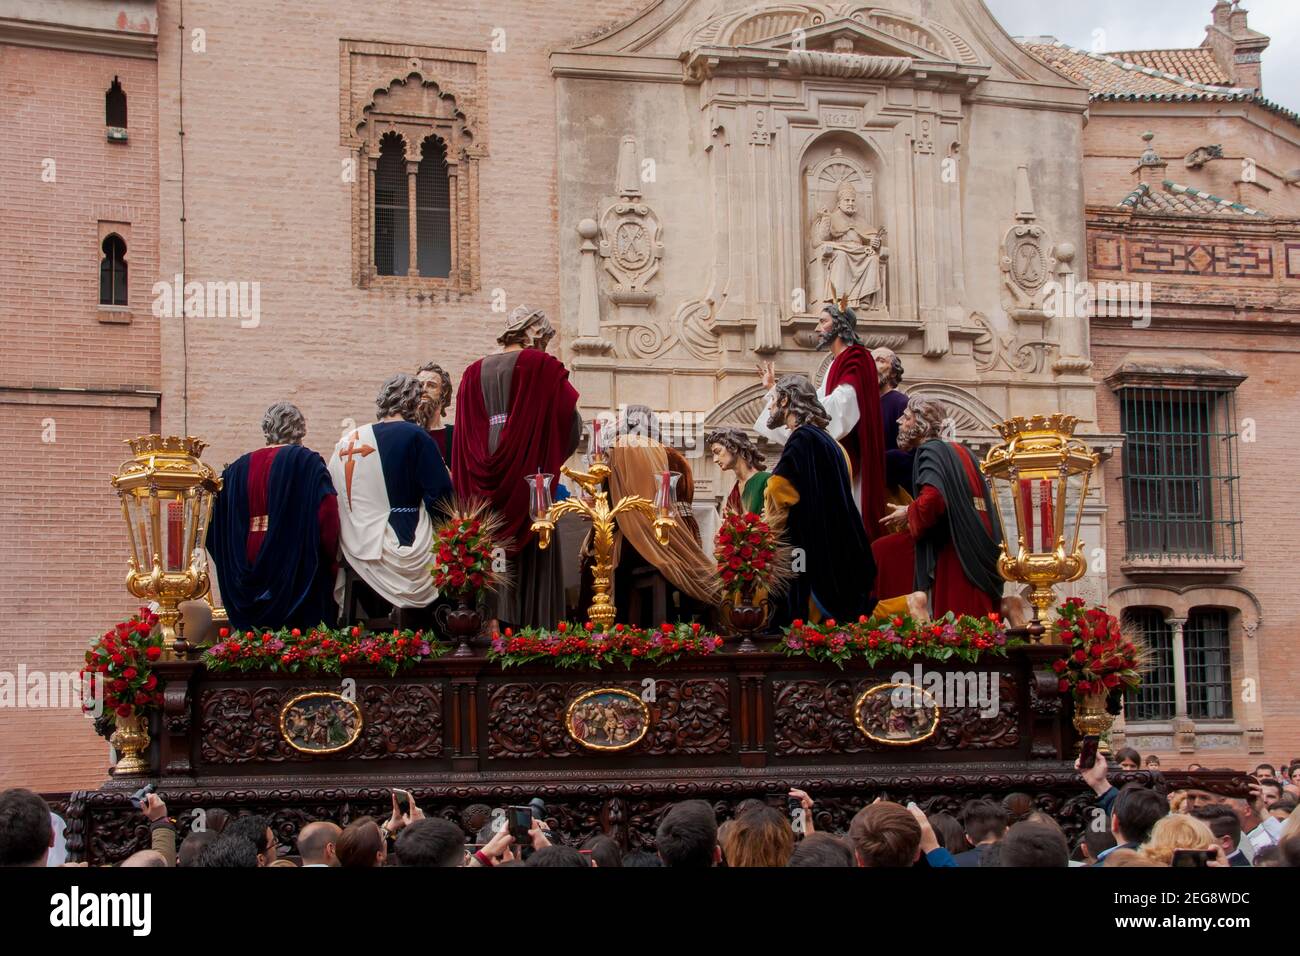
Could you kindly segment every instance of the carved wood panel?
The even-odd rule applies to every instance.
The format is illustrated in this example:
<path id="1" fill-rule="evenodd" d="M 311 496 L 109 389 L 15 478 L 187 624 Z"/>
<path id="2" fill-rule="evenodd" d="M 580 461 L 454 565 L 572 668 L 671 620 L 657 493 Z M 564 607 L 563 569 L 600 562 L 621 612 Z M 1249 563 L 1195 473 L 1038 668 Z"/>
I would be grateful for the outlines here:
<path id="1" fill-rule="evenodd" d="M 797 679 L 772 681 L 773 749 L 779 756 L 804 756 L 898 750 L 903 749 L 871 741 L 860 732 L 855 723 L 853 710 L 856 699 L 864 691 L 881 682 L 877 677 L 858 680 Z M 1012 674 L 1004 672 L 999 675 L 997 713 L 987 717 L 981 716 L 981 708 L 976 702 L 959 707 L 942 707 L 939 727 L 931 739 L 906 750 L 1008 749 L 1019 746 L 1021 738 L 1017 682 Z"/>
<path id="2" fill-rule="evenodd" d="M 297 751 L 284 740 L 278 726 L 282 706 L 305 688 L 287 685 L 249 689 L 236 687 L 206 690 L 199 697 L 200 759 L 204 764 L 235 765 L 255 763 L 308 762 L 318 758 Z M 443 690 L 438 683 L 385 683 L 360 685 L 356 699 L 364 720 L 361 735 L 353 746 L 337 754 L 327 755 L 332 759 L 354 760 L 397 759 L 436 759 L 443 755 Z"/>
<path id="3" fill-rule="evenodd" d="M 568 703 L 584 692 L 601 687 L 619 687 L 641 696 L 643 688 L 640 680 L 627 681 L 539 682 L 494 684 L 488 690 L 488 729 L 487 756 L 488 760 L 515 759 L 564 758 L 592 755 L 569 736 L 564 723 Z M 729 753 L 732 745 L 729 679 L 723 678 L 678 679 L 661 678 L 654 681 L 654 701 L 646 701 L 651 711 L 651 725 L 644 739 L 627 753 L 639 756 L 694 756 Z"/>

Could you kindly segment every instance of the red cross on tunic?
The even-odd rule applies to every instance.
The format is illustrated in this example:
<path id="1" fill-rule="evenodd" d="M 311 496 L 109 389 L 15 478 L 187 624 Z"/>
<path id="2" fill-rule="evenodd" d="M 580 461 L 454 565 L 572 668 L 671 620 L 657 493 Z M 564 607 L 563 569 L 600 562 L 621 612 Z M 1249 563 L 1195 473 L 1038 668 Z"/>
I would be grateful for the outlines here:
<path id="1" fill-rule="evenodd" d="M 339 451 L 339 457 L 345 461 L 345 477 L 346 493 L 350 509 L 352 503 L 351 498 L 351 487 L 356 455 L 360 454 L 363 458 L 376 451 L 374 447 L 367 445 L 356 446 L 356 442 L 359 438 L 359 431 L 354 431 L 346 448 Z"/>

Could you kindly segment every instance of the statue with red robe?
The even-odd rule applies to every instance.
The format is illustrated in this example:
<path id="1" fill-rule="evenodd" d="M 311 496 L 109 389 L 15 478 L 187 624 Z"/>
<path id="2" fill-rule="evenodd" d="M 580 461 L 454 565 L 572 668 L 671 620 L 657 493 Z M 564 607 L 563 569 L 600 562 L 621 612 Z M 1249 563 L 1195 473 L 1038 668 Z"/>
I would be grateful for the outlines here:
<path id="1" fill-rule="evenodd" d="M 216 500 L 205 544 L 216 567 L 221 598 L 232 626 L 238 629 L 310 628 L 324 623 L 332 626 L 338 618 L 333 592 L 339 532 L 337 496 L 321 455 L 302 445 L 307 423 L 299 409 L 285 401 L 270 406 L 261 423 L 267 446 L 244 455 L 224 469 L 222 492 Z"/>
<path id="2" fill-rule="evenodd" d="M 817 327 L 819 349 L 830 349 L 834 356 L 824 382 L 815 395 L 830 419 L 826 428 L 831 437 L 842 444 L 849 456 L 853 498 L 868 539 L 873 540 L 883 533 L 881 519 L 886 515 L 884 433 L 877 371 L 871 352 L 865 348 L 856 332 L 857 315 L 851 310 L 827 304 Z M 772 427 L 776 378 L 774 364 L 766 363 L 758 369 L 769 392 L 767 404 L 754 425 L 755 432 L 778 444 L 784 444 L 792 434 L 785 426 Z"/>
<path id="3" fill-rule="evenodd" d="M 898 439 L 900 449 L 914 453 L 913 483 L 918 495 L 911 504 L 894 506 L 885 522 L 906 521 L 906 530 L 877 539 L 871 547 L 878 567 L 913 568 L 912 580 L 904 590 L 877 606 L 876 613 L 886 614 L 920 610 L 936 617 L 948 614 L 982 616 L 1000 609 L 1004 581 L 998 571 L 1002 530 L 993 496 L 973 454 L 964 445 L 940 439 L 947 410 L 936 401 L 913 399 L 904 413 Z M 881 575 L 888 582 L 893 576 Z"/>
<path id="4" fill-rule="evenodd" d="M 497 594 L 496 619 L 503 625 L 552 627 L 565 616 L 563 557 L 559 535 L 546 550 L 538 549 L 532 527 L 526 476 L 539 472 L 554 475 L 553 495 L 562 465 L 577 448 L 583 425 L 577 409 L 578 395 L 563 364 L 545 351 L 555 332 L 543 311 L 521 306 L 512 311 L 506 328 L 497 339 L 503 350 L 472 363 L 463 374 L 456 399 L 457 421 L 453 439 L 453 482 L 461 499 L 483 499 L 504 518 L 507 555 L 510 560 L 508 581 Z"/>

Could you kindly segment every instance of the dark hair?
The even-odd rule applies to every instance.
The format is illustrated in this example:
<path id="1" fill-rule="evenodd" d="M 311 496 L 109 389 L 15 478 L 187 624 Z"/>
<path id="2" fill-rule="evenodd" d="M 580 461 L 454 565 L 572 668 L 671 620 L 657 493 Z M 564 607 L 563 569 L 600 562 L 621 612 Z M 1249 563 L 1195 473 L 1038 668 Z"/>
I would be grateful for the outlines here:
<path id="1" fill-rule="evenodd" d="M 952 853 L 962 852 L 965 848 L 965 831 L 957 818 L 946 812 L 940 812 L 928 815 L 928 819 L 940 845 Z"/>
<path id="2" fill-rule="evenodd" d="M 854 867 L 853 850 L 842 837 L 817 831 L 809 834 L 797 845 L 787 867 Z"/>
<path id="3" fill-rule="evenodd" d="M 851 822 L 848 836 L 857 855 L 860 865 L 868 867 L 911 867 L 915 862 L 922 834 L 920 825 L 908 810 L 896 803 L 878 802 L 869 805 L 858 812 Z"/>
<path id="4" fill-rule="evenodd" d="M 1278 810 L 1283 810 L 1289 814 L 1296 810 L 1300 803 L 1294 795 L 1283 791 L 1280 796 L 1267 811 L 1271 813 Z"/>
<path id="5" fill-rule="evenodd" d="M 1067 841 L 1059 826 L 1047 822 L 1023 821 L 1009 828 L 1001 843 L 1000 866 L 1005 867 L 1067 867 L 1069 863 L 1069 849 Z"/>
<path id="6" fill-rule="evenodd" d="M 315 864 L 324 860 L 326 846 L 331 843 L 337 844 L 342 829 L 330 821 L 314 821 L 303 826 L 299 833 L 297 840 L 298 853 L 304 865 L 311 863 Z"/>
<path id="7" fill-rule="evenodd" d="M 1001 802 L 1003 807 L 1007 814 L 1007 824 L 1011 825 L 1023 821 L 1036 808 L 1033 799 L 1029 794 L 1021 792 L 1013 792 L 1005 796 Z"/>
<path id="8" fill-rule="evenodd" d="M 178 867 L 194 867 L 200 865 L 198 861 L 206 849 L 220 838 L 221 834 L 209 829 L 210 830 L 193 831 L 182 840 L 178 852 Z"/>
<path id="9" fill-rule="evenodd" d="M 765 464 L 764 458 L 752 439 L 743 430 L 736 428 L 725 428 L 708 432 L 704 435 L 704 444 L 707 449 L 715 444 L 720 445 L 733 455 L 743 460 L 753 469 L 761 471 Z"/>
<path id="10" fill-rule="evenodd" d="M 0 793 L 0 866 L 34 866 L 42 863 L 50 846 L 53 830 L 48 804 L 36 792 L 23 788 L 11 788 Z"/>
<path id="11" fill-rule="evenodd" d="M 222 834 L 233 818 L 229 811 L 219 807 L 206 811 L 205 816 L 206 829 L 219 835 Z"/>
<path id="12" fill-rule="evenodd" d="M 441 385 L 441 393 L 438 412 L 443 413 L 447 412 L 452 400 L 452 385 L 450 375 L 438 364 L 432 361 L 424 363 L 419 369 L 417 374 L 425 372 L 432 372 Z"/>
<path id="13" fill-rule="evenodd" d="M 1105 811 L 1098 807 L 1091 807 L 1092 817 L 1085 821 L 1079 842 L 1079 846 L 1086 846 L 1089 856 L 1094 860 L 1098 859 L 1101 853 L 1118 846 L 1118 842 L 1114 834 L 1108 826 L 1097 827 L 1092 824 L 1099 818 L 1104 824 L 1109 822 Z"/>
<path id="14" fill-rule="evenodd" d="M 1213 804 L 1202 807 L 1198 807 L 1190 812 L 1191 816 L 1207 824 L 1216 839 L 1221 839 L 1225 836 L 1230 836 L 1235 850 L 1239 846 L 1242 834 L 1240 820 L 1235 811 L 1230 806 L 1223 804 Z"/>
<path id="15" fill-rule="evenodd" d="M 523 862 L 525 867 L 589 867 L 589 863 L 586 858 L 573 847 L 561 845 L 550 845 L 536 851 Z"/>
<path id="16" fill-rule="evenodd" d="M 961 815 L 965 833 L 973 847 L 990 837 L 1001 838 L 1006 831 L 1008 823 L 1008 812 L 1004 807 L 988 799 L 969 800 L 962 808 Z"/>
<path id="17" fill-rule="evenodd" d="M 1267 845 L 1256 850 L 1250 864 L 1254 867 L 1280 867 L 1285 865 L 1282 857 L 1281 848 L 1277 845 Z"/>
<path id="18" fill-rule="evenodd" d="M 584 842 L 582 849 L 590 851 L 590 857 L 599 868 L 622 867 L 622 851 L 616 842 L 608 836 L 597 835 Z"/>
<path id="19" fill-rule="evenodd" d="M 717 818 L 713 809 L 705 800 L 695 799 L 677 803 L 670 808 L 658 826 L 656 834 L 656 849 L 665 866 L 674 867 L 713 867 L 717 842 Z"/>
<path id="20" fill-rule="evenodd" d="M 200 853 L 195 864 L 199 867 L 212 868 L 258 868 L 258 850 L 251 841 L 245 837 L 233 834 L 223 833 Z"/>
<path id="21" fill-rule="evenodd" d="M 785 867 L 794 851 L 794 834 L 789 820 L 785 814 L 771 806 L 761 805 L 747 810 L 734 820 L 724 842 L 723 850 L 728 867 Z"/>
<path id="22" fill-rule="evenodd" d="M 1273 788 L 1277 790 L 1279 794 L 1279 798 L 1286 795 L 1283 784 L 1279 780 L 1272 778 L 1266 778 L 1258 781 L 1259 788 L 1268 787 Z"/>
<path id="23" fill-rule="evenodd" d="M 241 836 L 252 843 L 257 853 L 266 854 L 269 846 L 268 839 L 269 822 L 266 817 L 255 814 L 244 814 L 227 824 L 221 835 Z"/>
<path id="24" fill-rule="evenodd" d="M 400 865 L 406 867 L 457 867 L 463 865 L 465 858 L 465 835 L 458 825 L 446 819 L 435 817 L 427 817 L 413 822 L 400 831 L 397 837 L 394 848 Z"/>
<path id="25" fill-rule="evenodd" d="M 1142 844 L 1149 840 L 1153 826 L 1170 812 L 1166 798 L 1153 791 L 1135 784 L 1130 784 L 1122 789 L 1114 802 L 1111 812 L 1118 828 L 1119 836 L 1126 842 Z"/>
<path id="26" fill-rule="evenodd" d="M 621 866 L 625 868 L 653 868 L 662 867 L 664 864 L 660 857 L 655 854 L 645 850 L 636 850 L 623 855 Z"/>
<path id="27" fill-rule="evenodd" d="M 362 868 L 378 866 L 378 855 L 385 845 L 385 838 L 377 823 L 372 817 L 364 816 L 355 820 L 344 829 L 336 844 L 336 854 L 343 868 Z"/>
<path id="28" fill-rule="evenodd" d="M 1114 757 L 1114 762 L 1117 767 L 1120 764 L 1126 759 L 1131 761 L 1141 768 L 1142 764 L 1142 759 L 1141 755 L 1136 749 L 1129 747 L 1124 747 L 1115 752 Z"/>
<path id="29" fill-rule="evenodd" d="M 1267 768 L 1268 772 L 1267 776 L 1271 778 L 1276 775 L 1276 769 L 1272 764 L 1266 763 L 1262 763 L 1255 766 L 1253 773 L 1257 773 L 1262 768 Z"/>
<path id="30" fill-rule="evenodd" d="M 1300 867 L 1300 836 L 1293 835 L 1283 840 L 1279 845 L 1281 855 L 1285 866 L 1292 867 Z"/>

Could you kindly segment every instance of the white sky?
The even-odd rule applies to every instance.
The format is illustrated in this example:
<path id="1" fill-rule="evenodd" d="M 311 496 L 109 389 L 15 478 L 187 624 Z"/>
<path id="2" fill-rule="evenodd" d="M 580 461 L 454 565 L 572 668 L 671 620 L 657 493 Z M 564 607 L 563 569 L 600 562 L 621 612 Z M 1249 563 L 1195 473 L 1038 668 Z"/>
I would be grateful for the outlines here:
<path id="1" fill-rule="evenodd" d="M 1164 48 L 1187 48 L 1199 46 L 1205 38 L 1205 28 L 1210 22 L 1214 0 L 1083 0 L 1074 3 L 1057 0 L 984 0 L 991 11 L 1013 36 L 1051 35 L 1066 43 L 1090 51 L 1094 48 L 1094 31 L 1103 30 L 1104 51 Z M 1295 110 L 1300 110 L 1300 0 L 1246 0 L 1250 27 L 1271 37 L 1271 43 L 1263 54 L 1263 94 L 1268 98 Z"/>

